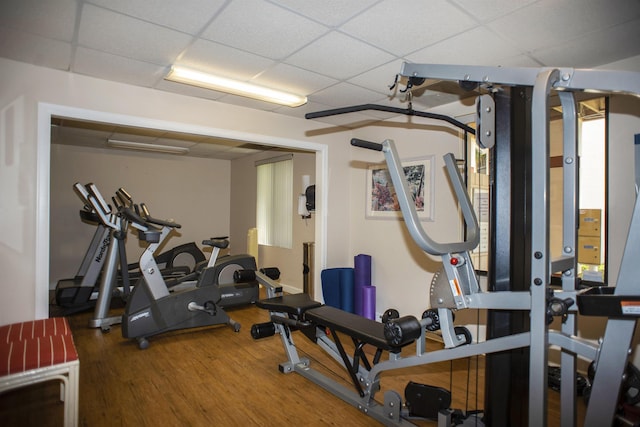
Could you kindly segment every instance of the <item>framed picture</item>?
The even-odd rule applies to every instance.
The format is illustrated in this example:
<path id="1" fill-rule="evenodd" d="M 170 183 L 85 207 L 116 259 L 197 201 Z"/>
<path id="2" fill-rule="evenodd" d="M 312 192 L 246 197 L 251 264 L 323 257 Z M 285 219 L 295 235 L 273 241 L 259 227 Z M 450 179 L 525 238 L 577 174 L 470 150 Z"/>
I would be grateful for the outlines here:
<path id="1" fill-rule="evenodd" d="M 401 219 L 402 215 L 395 190 L 387 168 L 385 164 L 376 164 L 368 166 L 366 185 L 366 217 L 373 219 Z M 433 220 L 434 177 L 433 156 L 423 158 L 401 161 L 411 194 L 415 202 L 417 213 L 420 220 Z"/>

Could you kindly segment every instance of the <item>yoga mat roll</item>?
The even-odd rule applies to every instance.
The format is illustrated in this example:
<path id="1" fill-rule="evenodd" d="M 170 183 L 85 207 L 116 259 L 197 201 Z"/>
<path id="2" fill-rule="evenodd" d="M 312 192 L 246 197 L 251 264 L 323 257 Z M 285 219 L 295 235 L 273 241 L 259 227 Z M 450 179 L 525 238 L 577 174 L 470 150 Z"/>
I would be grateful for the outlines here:
<path id="1" fill-rule="evenodd" d="M 363 316 L 363 301 L 362 286 L 371 286 L 371 255 L 359 254 L 354 257 L 354 292 L 355 296 L 354 303 L 354 312 L 359 315 Z"/>
<path id="2" fill-rule="evenodd" d="M 343 268 L 338 271 L 340 279 L 340 295 L 341 309 L 348 312 L 353 313 L 354 311 L 354 269 L 350 268 Z"/>
<path id="3" fill-rule="evenodd" d="M 355 280 L 355 284 L 357 287 L 364 286 L 371 286 L 371 263 L 372 259 L 370 255 L 363 254 L 359 254 L 354 257 Z"/>
<path id="4" fill-rule="evenodd" d="M 353 313 L 354 293 L 354 272 L 353 268 L 332 268 L 321 271 L 321 278 L 323 293 L 325 304 Z"/>
<path id="5" fill-rule="evenodd" d="M 361 289 L 362 298 L 363 312 L 362 316 L 370 319 L 375 321 L 376 301 L 376 290 L 375 286 L 363 286 Z"/>
<path id="6" fill-rule="evenodd" d="M 321 272 L 321 283 L 322 287 L 323 297 L 325 304 L 337 308 L 341 308 L 340 288 L 339 273 L 334 269 L 326 269 Z"/>

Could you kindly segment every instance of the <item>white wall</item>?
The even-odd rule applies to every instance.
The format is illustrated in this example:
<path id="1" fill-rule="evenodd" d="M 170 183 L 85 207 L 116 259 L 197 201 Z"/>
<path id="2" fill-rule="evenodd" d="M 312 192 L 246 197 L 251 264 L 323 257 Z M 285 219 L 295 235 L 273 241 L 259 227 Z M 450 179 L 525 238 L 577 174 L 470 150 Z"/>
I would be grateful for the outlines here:
<path id="1" fill-rule="evenodd" d="M 94 226 L 81 223 L 78 213 L 83 204 L 72 189 L 74 183 L 94 183 L 108 201 L 118 188 L 123 187 L 132 195 L 136 203 L 145 203 L 152 216 L 161 219 L 171 219 L 183 226 L 171 233 L 161 250 L 169 249 L 183 243 L 194 242 L 202 249 L 201 241 L 210 237 L 229 235 L 230 221 L 230 161 L 163 154 L 147 153 L 108 149 L 88 148 L 56 144 L 51 146 L 50 193 L 50 258 L 50 287 L 54 288 L 58 280 L 71 277 L 75 275 L 95 230 Z M 136 262 L 146 245 L 139 242 L 136 233 L 129 232 L 126 244 L 128 263 Z M 203 250 L 208 258 L 210 247 Z"/>
<path id="2" fill-rule="evenodd" d="M 327 179 L 324 165 L 330 164 L 339 171 L 335 175 L 340 181 L 327 180 L 328 186 L 319 188 L 320 205 L 326 214 L 316 219 L 316 237 L 325 236 L 326 249 L 317 247 L 316 266 L 325 265 L 327 259 L 344 259 L 348 257 L 343 238 L 346 234 L 343 219 L 348 217 L 348 188 L 343 185 L 348 169 L 348 142 L 348 138 L 343 139 L 317 132 L 307 137 L 307 133 L 327 126 L 276 114 L 216 103 L 211 101 L 137 87 L 29 65 L 0 58 L 0 118 L 1 122 L 0 179 L 0 269 L 3 273 L 3 280 L 0 284 L 0 293 L 7 296 L 0 301 L 0 324 L 45 317 L 48 313 L 49 249 L 49 123 L 51 114 L 91 119 L 129 125 L 143 125 L 155 128 L 230 138 L 316 151 L 316 179 L 320 182 Z M 332 215 L 326 215 L 330 207 Z"/>

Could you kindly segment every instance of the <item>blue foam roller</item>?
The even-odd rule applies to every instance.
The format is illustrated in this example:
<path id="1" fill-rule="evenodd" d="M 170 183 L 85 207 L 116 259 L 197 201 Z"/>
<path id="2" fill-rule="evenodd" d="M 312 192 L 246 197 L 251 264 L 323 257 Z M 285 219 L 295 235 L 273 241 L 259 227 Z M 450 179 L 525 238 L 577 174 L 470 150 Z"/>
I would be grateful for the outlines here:
<path id="1" fill-rule="evenodd" d="M 321 272 L 321 278 L 324 304 L 337 308 L 341 308 L 340 289 L 340 273 L 335 269 L 326 269 Z"/>
<path id="2" fill-rule="evenodd" d="M 341 309 L 348 312 L 353 313 L 354 311 L 355 292 L 354 291 L 354 269 L 350 268 L 343 268 L 339 270 L 340 282 L 340 291 Z"/>

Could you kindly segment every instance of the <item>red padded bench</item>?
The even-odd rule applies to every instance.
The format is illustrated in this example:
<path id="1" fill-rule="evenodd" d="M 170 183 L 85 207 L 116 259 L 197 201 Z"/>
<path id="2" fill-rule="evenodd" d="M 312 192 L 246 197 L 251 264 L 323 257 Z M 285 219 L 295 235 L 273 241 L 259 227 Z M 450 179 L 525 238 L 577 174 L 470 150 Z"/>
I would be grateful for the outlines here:
<path id="1" fill-rule="evenodd" d="M 61 382 L 61 399 L 64 403 L 64 426 L 76 426 L 78 420 L 79 360 L 71 332 L 66 318 L 50 318 L 45 319 L 0 326 L 0 393 L 28 385 L 55 380 Z"/>

